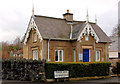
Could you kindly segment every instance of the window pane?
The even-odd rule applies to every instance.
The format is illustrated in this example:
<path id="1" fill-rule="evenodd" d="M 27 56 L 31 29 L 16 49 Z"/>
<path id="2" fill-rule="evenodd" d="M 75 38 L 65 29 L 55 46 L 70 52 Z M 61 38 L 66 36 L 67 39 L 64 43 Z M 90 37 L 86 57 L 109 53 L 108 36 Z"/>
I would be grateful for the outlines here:
<path id="1" fill-rule="evenodd" d="M 76 51 L 74 49 L 74 62 L 76 62 Z"/>
<path id="2" fill-rule="evenodd" d="M 34 41 L 37 41 L 37 35 L 38 34 L 34 33 Z"/>
<path id="3" fill-rule="evenodd" d="M 56 49 L 55 54 L 55 61 L 58 61 L 58 51 Z"/>
<path id="4" fill-rule="evenodd" d="M 88 41 L 88 35 L 85 35 L 85 41 Z"/>
<path id="5" fill-rule="evenodd" d="M 38 60 L 38 53 L 36 49 L 36 58 L 34 59 Z"/>
<path id="6" fill-rule="evenodd" d="M 36 60 L 34 59 L 38 60 L 38 51 L 37 50 L 33 50 L 33 60 Z"/>
<path id="7" fill-rule="evenodd" d="M 59 58 L 60 60 L 58 61 L 62 61 L 62 51 L 60 50 L 59 54 Z"/>
<path id="8" fill-rule="evenodd" d="M 96 61 L 100 61 L 100 51 L 96 51 Z"/>
<path id="9" fill-rule="evenodd" d="M 99 60 L 99 51 L 97 51 L 97 60 Z"/>
<path id="10" fill-rule="evenodd" d="M 99 52 L 98 54 L 99 62 L 100 60 L 100 51 L 97 52 Z"/>

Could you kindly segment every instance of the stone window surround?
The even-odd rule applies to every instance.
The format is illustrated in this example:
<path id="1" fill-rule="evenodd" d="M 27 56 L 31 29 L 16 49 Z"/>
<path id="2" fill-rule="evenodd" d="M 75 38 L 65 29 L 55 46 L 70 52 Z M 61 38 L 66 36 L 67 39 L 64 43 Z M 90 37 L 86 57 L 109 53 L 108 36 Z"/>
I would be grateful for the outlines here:
<path id="1" fill-rule="evenodd" d="M 32 50 L 33 58 L 34 61 L 35 59 L 38 60 L 38 50 L 36 49 L 34 50 Z M 36 57 L 35 55 L 36 53 Z"/>
<path id="2" fill-rule="evenodd" d="M 100 50 L 96 50 L 96 61 L 100 61 Z"/>
<path id="3" fill-rule="evenodd" d="M 63 62 L 63 50 L 61 49 L 56 49 L 55 52 L 55 62 Z M 58 60 L 59 61 L 56 61 L 56 52 L 57 50 Z M 62 60 L 60 60 L 60 50 L 61 51 L 61 55 L 62 57 L 61 56 Z"/>

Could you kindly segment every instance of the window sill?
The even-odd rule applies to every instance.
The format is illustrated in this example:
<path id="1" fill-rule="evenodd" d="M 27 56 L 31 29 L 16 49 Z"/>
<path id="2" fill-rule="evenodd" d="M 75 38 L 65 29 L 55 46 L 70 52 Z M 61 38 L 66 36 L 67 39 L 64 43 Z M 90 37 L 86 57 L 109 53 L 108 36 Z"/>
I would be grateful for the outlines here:
<path id="1" fill-rule="evenodd" d="M 38 41 L 33 41 L 33 43 L 36 43 Z"/>

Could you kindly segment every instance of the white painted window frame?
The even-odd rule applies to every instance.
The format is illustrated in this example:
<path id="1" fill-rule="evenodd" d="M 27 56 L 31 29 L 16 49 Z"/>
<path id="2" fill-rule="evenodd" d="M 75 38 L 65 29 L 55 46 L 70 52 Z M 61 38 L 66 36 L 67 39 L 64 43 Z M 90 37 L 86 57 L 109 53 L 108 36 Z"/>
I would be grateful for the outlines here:
<path id="1" fill-rule="evenodd" d="M 34 50 L 32 51 L 33 55 L 33 60 L 36 60 L 34 59 L 38 60 L 38 50 Z M 35 55 L 36 53 L 36 57 Z"/>
<path id="2" fill-rule="evenodd" d="M 36 41 L 37 43 L 37 33 L 35 31 L 33 39 L 35 43 Z"/>
<path id="3" fill-rule="evenodd" d="M 85 41 L 88 41 L 89 40 L 88 35 L 85 35 Z"/>
<path id="4" fill-rule="evenodd" d="M 90 49 L 89 50 L 89 62 L 91 62 L 91 60 Z"/>
<path id="5" fill-rule="evenodd" d="M 55 50 L 55 59 L 56 57 L 56 51 L 59 53 L 57 53 L 58 55 L 58 61 L 54 60 L 57 62 L 63 62 L 63 50 L 59 50 Z M 60 51 L 62 52 L 62 60 L 60 60 Z"/>
<path id="6" fill-rule="evenodd" d="M 100 50 L 97 50 L 96 53 L 96 60 L 97 62 L 100 61 Z M 98 58 L 99 55 L 99 60 Z"/>
<path id="7" fill-rule="evenodd" d="M 83 61 L 83 54 L 80 54 L 79 52 L 79 61 Z"/>

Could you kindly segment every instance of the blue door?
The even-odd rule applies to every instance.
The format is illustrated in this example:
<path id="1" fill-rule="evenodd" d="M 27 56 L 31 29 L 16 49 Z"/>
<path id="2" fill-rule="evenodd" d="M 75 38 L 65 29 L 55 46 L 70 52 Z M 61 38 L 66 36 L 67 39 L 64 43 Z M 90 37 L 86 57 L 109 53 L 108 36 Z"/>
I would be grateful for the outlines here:
<path id="1" fill-rule="evenodd" d="M 83 49 L 83 62 L 89 62 L 89 49 Z"/>

